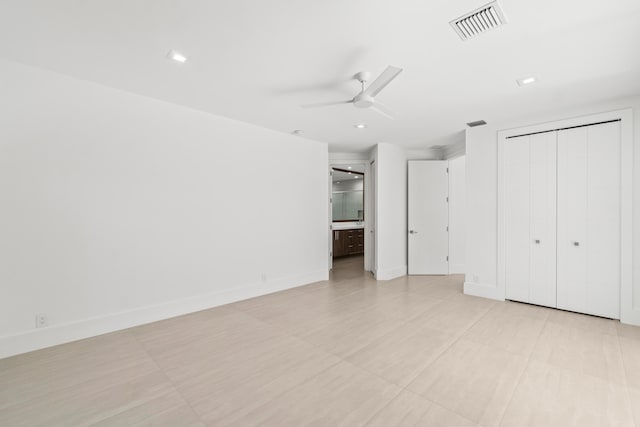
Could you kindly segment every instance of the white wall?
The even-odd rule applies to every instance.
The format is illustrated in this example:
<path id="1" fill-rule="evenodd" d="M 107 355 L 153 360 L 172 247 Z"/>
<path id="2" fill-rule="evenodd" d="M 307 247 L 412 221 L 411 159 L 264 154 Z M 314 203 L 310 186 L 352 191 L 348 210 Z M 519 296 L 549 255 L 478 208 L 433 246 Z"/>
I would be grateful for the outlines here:
<path id="1" fill-rule="evenodd" d="M 0 357 L 164 318 L 327 278 L 328 248 L 327 229 L 328 215 L 327 144 L 276 132 L 7 61 L 0 61 L 0 287 Z M 46 313 L 50 327 L 35 329 L 35 313 Z"/>
<path id="2" fill-rule="evenodd" d="M 466 255 L 466 166 L 465 155 L 454 159 L 449 160 L 449 263 L 449 274 L 461 274 L 465 273 Z"/>
<path id="3" fill-rule="evenodd" d="M 332 192 L 343 192 L 364 191 L 364 179 L 352 179 L 350 180 L 342 181 L 338 184 L 337 182 L 333 182 L 332 187 Z"/>
<path id="4" fill-rule="evenodd" d="M 640 96 L 606 102 L 560 111 L 550 111 L 543 115 L 525 118 L 516 122 L 488 125 L 467 130 L 466 139 L 467 205 L 467 262 L 466 281 L 480 286 L 493 287 L 497 286 L 497 131 L 586 115 L 632 107 L 634 111 L 633 129 L 634 139 L 633 223 L 640 224 L 640 165 Z M 635 308 L 640 310 L 640 226 L 634 226 L 633 237 L 633 280 L 634 284 L 633 303 Z"/>
<path id="5" fill-rule="evenodd" d="M 386 280 L 405 275 L 407 270 L 407 155 L 404 149 L 391 144 L 380 143 L 374 153 L 377 163 L 376 190 L 376 231 L 377 265 L 376 278 L 380 280 Z"/>

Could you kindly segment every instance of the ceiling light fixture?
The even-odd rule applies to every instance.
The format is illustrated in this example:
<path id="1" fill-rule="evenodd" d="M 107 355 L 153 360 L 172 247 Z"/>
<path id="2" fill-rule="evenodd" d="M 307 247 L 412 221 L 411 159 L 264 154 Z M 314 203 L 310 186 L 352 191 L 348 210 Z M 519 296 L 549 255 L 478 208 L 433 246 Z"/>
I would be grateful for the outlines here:
<path id="1" fill-rule="evenodd" d="M 538 80 L 534 77 L 529 77 L 525 78 L 516 80 L 518 85 L 521 86 L 527 85 L 530 84 L 534 83 Z"/>
<path id="2" fill-rule="evenodd" d="M 187 57 L 180 53 L 174 50 L 171 50 L 167 55 L 167 57 L 177 62 L 182 63 L 186 62 L 187 61 Z"/>
<path id="3" fill-rule="evenodd" d="M 363 129 L 367 127 L 365 124 L 359 123 L 361 124 L 356 124 L 353 126 L 359 129 Z"/>

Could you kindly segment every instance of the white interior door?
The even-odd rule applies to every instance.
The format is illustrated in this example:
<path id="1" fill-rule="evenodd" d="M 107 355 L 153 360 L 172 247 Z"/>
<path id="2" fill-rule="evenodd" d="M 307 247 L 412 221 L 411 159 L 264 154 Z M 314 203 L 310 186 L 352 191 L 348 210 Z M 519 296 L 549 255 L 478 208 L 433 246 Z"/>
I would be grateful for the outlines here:
<path id="1" fill-rule="evenodd" d="M 507 139 L 504 147 L 505 195 L 504 213 L 505 217 L 505 279 L 507 299 L 552 307 L 556 305 L 556 131 Z"/>
<path id="2" fill-rule="evenodd" d="M 613 318 L 620 318 L 620 223 L 620 122 L 603 124 L 559 131 L 558 138 L 558 308 Z"/>
<path id="3" fill-rule="evenodd" d="M 448 274 L 448 184 L 447 161 L 409 161 L 408 167 L 408 274 Z"/>

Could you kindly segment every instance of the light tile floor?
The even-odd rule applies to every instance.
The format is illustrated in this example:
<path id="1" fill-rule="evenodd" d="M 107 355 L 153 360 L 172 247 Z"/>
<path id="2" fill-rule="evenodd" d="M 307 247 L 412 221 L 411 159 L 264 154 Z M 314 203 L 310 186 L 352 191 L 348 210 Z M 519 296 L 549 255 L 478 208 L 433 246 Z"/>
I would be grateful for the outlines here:
<path id="1" fill-rule="evenodd" d="M 615 321 L 510 302 L 503 303 L 462 295 L 462 276 L 414 276 L 378 283 L 362 270 L 361 256 L 337 260 L 330 280 L 131 329 L 0 360 L 0 426 L 122 426 L 145 425 L 184 426 L 397 426 L 573 426 L 629 426 L 640 425 L 640 328 L 621 325 Z"/>

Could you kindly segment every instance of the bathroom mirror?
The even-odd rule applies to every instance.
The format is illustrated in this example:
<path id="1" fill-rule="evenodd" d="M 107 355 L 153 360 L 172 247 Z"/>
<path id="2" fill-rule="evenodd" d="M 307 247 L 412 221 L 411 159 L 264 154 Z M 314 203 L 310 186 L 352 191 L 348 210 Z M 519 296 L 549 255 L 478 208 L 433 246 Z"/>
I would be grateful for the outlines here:
<path id="1" fill-rule="evenodd" d="M 334 167 L 332 175 L 332 205 L 333 209 L 332 213 L 334 222 L 358 221 L 364 221 L 364 174 L 351 166 L 348 166 L 343 169 Z"/>

